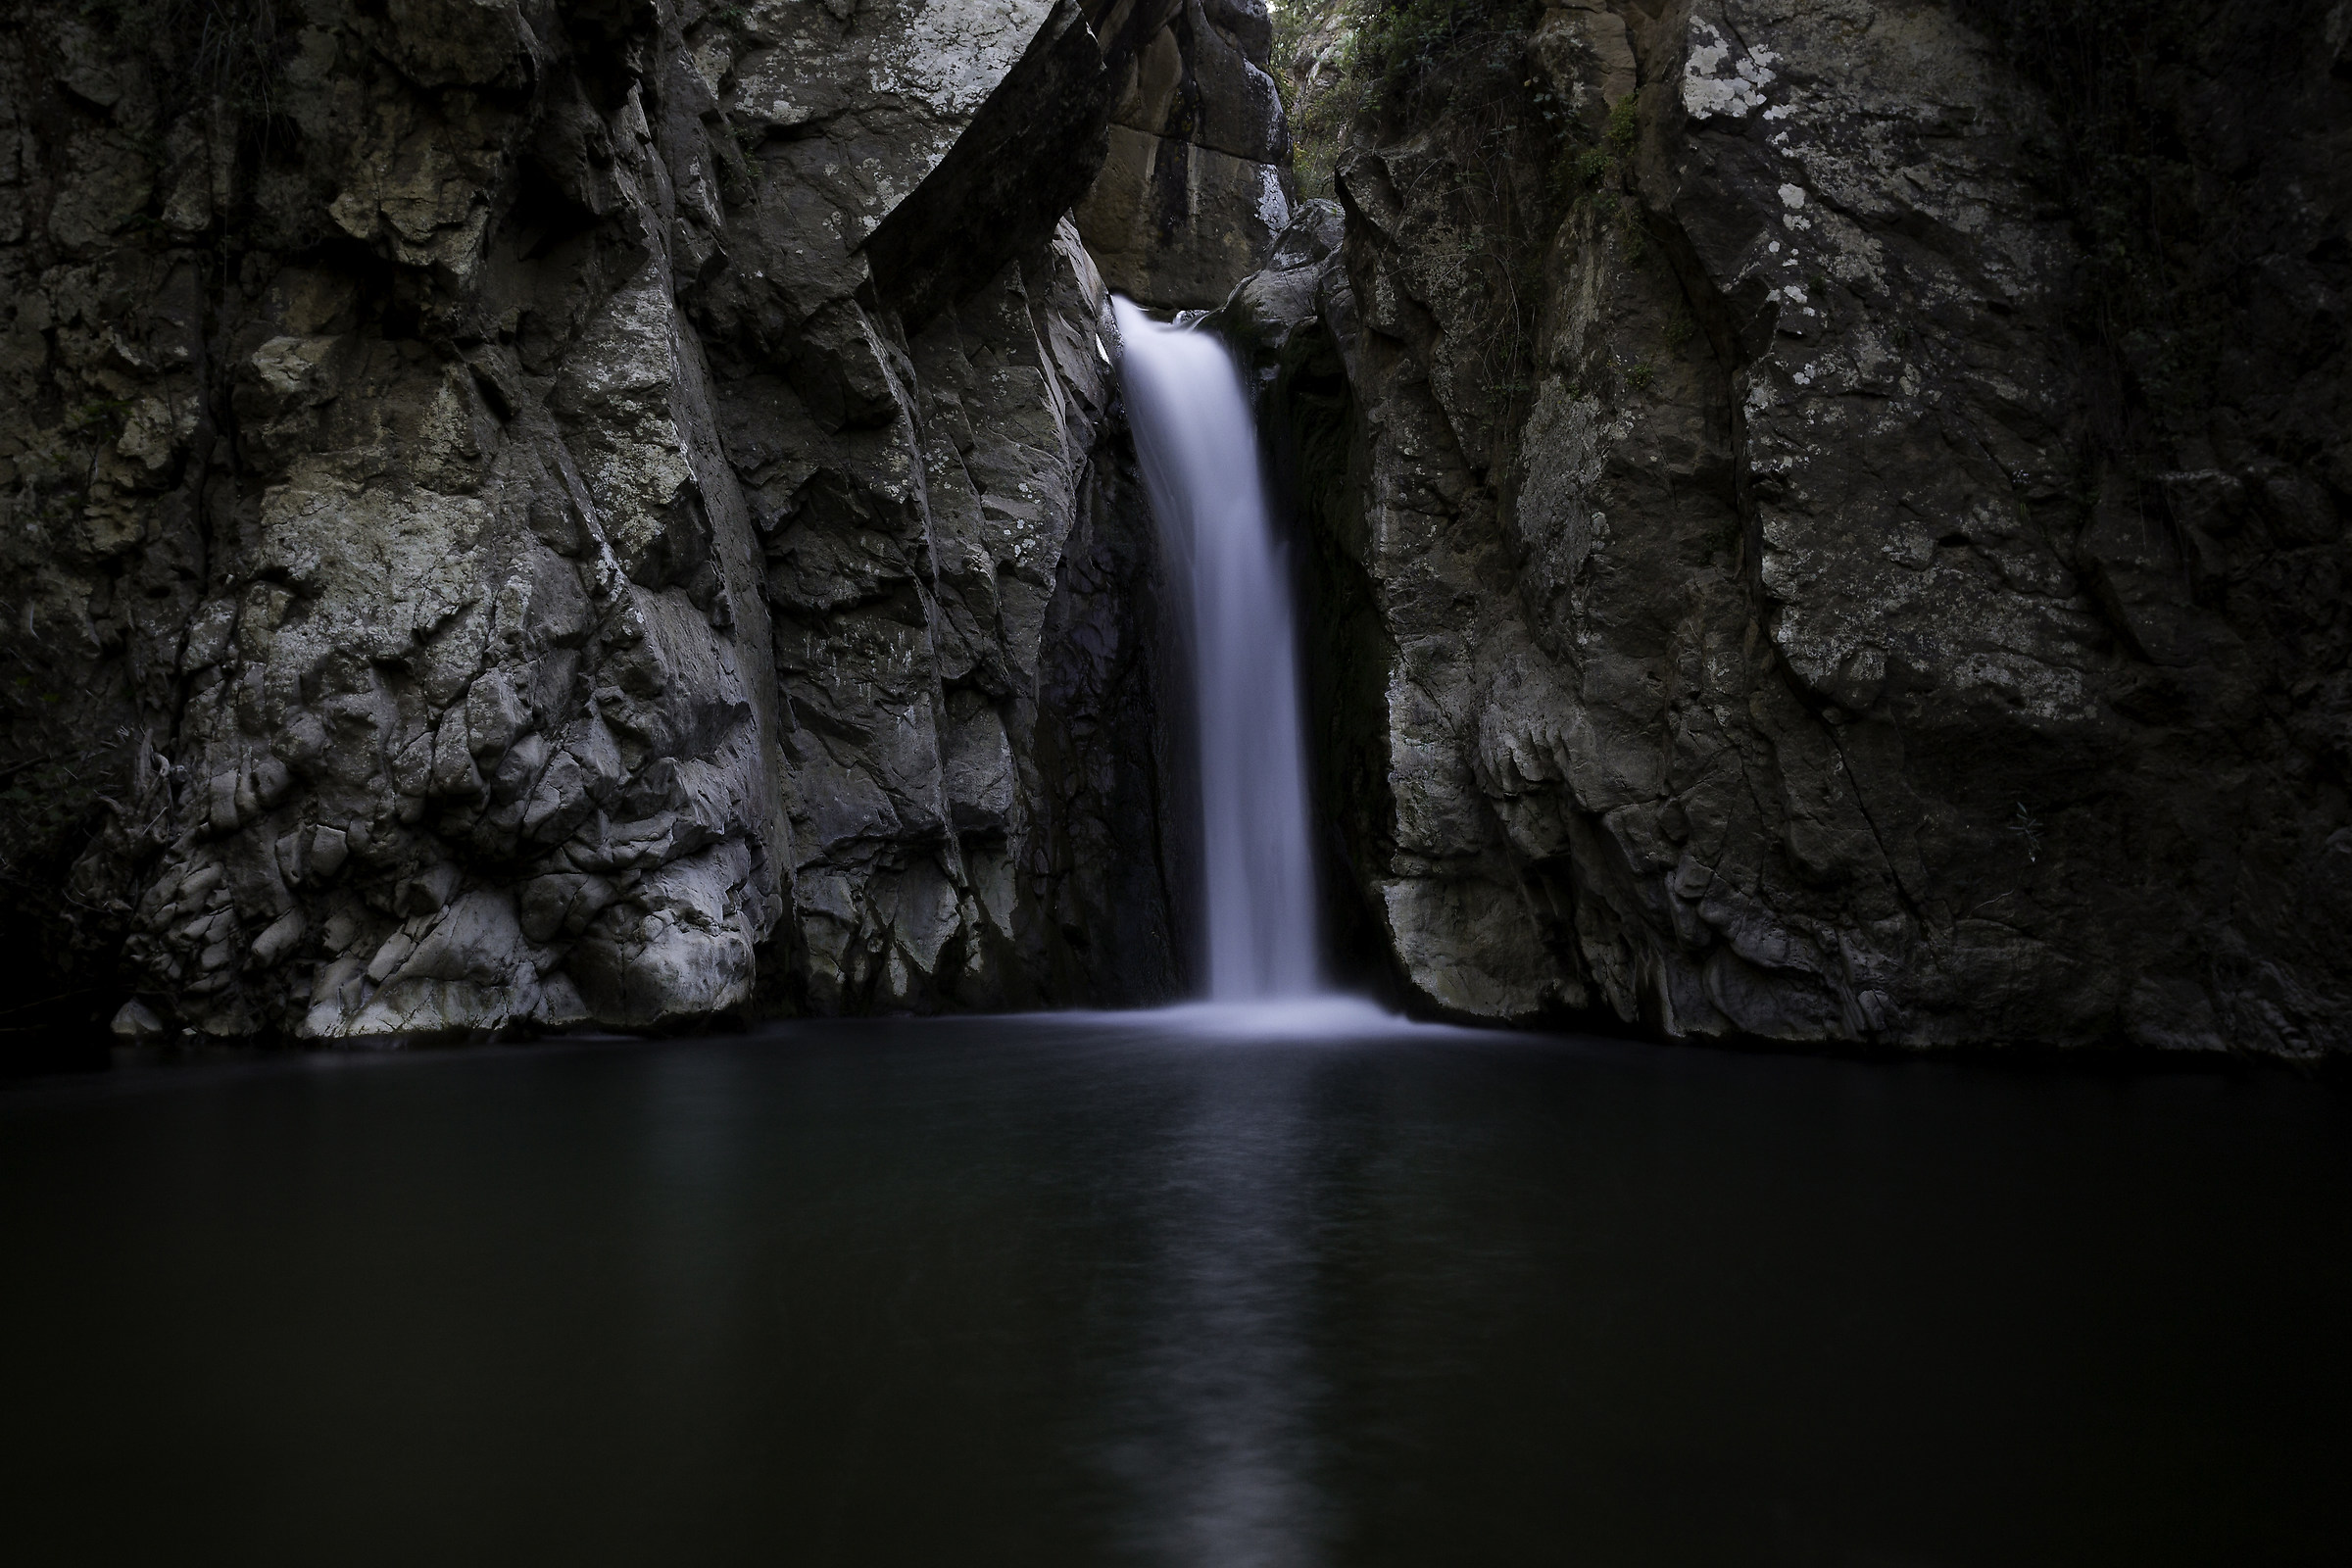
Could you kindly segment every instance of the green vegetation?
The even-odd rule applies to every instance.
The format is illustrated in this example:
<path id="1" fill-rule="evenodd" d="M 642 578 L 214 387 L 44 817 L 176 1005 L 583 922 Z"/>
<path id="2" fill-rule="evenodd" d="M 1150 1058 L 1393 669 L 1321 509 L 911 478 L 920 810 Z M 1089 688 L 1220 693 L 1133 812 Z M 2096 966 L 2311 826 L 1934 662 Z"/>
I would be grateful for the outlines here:
<path id="1" fill-rule="evenodd" d="M 1476 53 L 1515 61 L 1543 10 L 1542 0 L 1359 0 L 1355 8 L 1358 41 L 1356 55 L 1367 87 L 1396 104 L 1412 94 L 1443 68 Z"/>
<path id="2" fill-rule="evenodd" d="M 93 400 L 71 410 L 64 420 L 66 429 L 78 433 L 89 429 L 98 431 L 102 439 L 113 439 L 122 431 L 131 404 L 119 400 Z"/>
<path id="3" fill-rule="evenodd" d="M 1535 361 L 1546 266 L 1563 219 L 1583 207 L 1628 267 L 1643 265 L 1650 243 L 1638 203 L 1627 198 L 1629 163 L 1642 135 L 1639 106 L 1630 96 L 1616 104 L 1603 124 L 1581 122 L 1527 52 L 1544 0 L 1295 0 L 1276 14 L 1276 62 L 1293 126 L 1295 160 L 1303 193 L 1325 194 L 1351 123 L 1380 139 L 1410 128 L 1413 153 L 1390 160 L 1389 172 L 1415 237 L 1402 251 L 1416 292 L 1444 321 L 1450 364 L 1492 437 L 1507 444 L 1537 380 Z M 1644 365 L 1628 371 L 1637 386 L 1648 387 L 1655 369 Z"/>
<path id="4" fill-rule="evenodd" d="M 1302 195 L 1333 195 L 1333 174 L 1348 123 L 1359 114 L 1408 111 L 1422 119 L 1438 106 L 1425 101 L 1433 85 L 1451 97 L 1450 68 L 1471 62 L 1516 70 L 1527 36 L 1543 13 L 1543 0 L 1290 0 L 1273 11 L 1275 74 L 1290 123 L 1295 171 Z M 1535 106 L 1540 118 L 1553 120 L 1557 113 L 1547 102 Z"/>
<path id="5" fill-rule="evenodd" d="M 1295 176 L 1302 197 L 1334 197 L 1334 170 L 1348 119 L 1357 97 L 1346 87 L 1354 78 L 1356 35 L 1346 0 L 1288 0 L 1272 9 L 1274 74 L 1289 124 Z"/>
<path id="6" fill-rule="evenodd" d="M 1630 94 L 1620 99 L 1610 112 L 1606 137 L 1621 157 L 1630 154 L 1639 138 L 1638 107 L 1634 96 Z"/>

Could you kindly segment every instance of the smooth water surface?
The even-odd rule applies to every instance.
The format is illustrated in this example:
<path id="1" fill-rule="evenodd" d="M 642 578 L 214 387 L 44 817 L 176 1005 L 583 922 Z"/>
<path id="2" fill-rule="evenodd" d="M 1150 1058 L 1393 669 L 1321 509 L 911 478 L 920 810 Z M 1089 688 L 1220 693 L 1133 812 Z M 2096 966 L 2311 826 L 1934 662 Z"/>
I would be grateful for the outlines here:
<path id="1" fill-rule="evenodd" d="M 1316 920 L 1290 574 L 1272 534 L 1252 417 L 1238 373 L 1224 345 L 1210 334 L 1154 321 L 1131 302 L 1116 297 L 1122 379 L 1130 424 L 1175 594 L 1186 608 L 1193 665 L 1209 995 L 1226 1002 L 1309 995 L 1318 987 Z"/>
<path id="2" fill-rule="evenodd" d="M 1858 1063 L 1431 1031 L 1334 1038 L 1330 1015 L 1267 1033 L 1230 1012 L 786 1026 L 759 1037 L 187 1068 L 0 1093 L 2 1508 L 10 1562 L 1054 1564 L 2177 1564 L 2336 1562 L 2352 1525 L 2352 1121 L 2342 1090 L 2275 1073 L 2137 1076 Z"/>

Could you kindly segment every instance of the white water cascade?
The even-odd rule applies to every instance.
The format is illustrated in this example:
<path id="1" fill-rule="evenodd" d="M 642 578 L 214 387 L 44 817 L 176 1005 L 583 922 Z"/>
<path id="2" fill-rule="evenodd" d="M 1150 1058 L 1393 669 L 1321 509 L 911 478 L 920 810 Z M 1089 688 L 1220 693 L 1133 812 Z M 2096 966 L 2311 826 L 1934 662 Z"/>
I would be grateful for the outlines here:
<path id="1" fill-rule="evenodd" d="M 1252 419 L 1239 375 L 1223 345 L 1211 335 L 1154 321 L 1125 298 L 1113 302 L 1123 345 L 1122 378 L 1131 426 L 1171 577 L 1188 596 L 1199 733 L 1210 1001 L 1221 1004 L 1305 998 L 1321 990 L 1293 613 L 1285 560 L 1272 539 Z"/>

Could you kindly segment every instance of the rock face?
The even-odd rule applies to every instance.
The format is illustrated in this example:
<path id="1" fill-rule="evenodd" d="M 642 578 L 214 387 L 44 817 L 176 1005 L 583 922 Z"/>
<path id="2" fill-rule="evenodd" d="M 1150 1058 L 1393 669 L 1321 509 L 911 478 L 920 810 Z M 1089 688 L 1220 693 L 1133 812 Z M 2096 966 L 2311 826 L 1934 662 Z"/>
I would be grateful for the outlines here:
<path id="1" fill-rule="evenodd" d="M 1162 307 L 1206 307 L 1256 359 L 1275 462 L 1295 491 L 1331 911 L 1345 968 L 1424 1008 L 1488 1020 L 1620 1018 L 1658 1035 L 1926 1046 L 2021 1041 L 2316 1054 L 2352 1048 L 2352 426 L 2343 299 L 2352 286 L 2352 13 L 2333 1 L 1589 0 L 1432 11 L 1357 44 L 1347 100 L 1375 85 L 1337 161 L 1338 202 L 1292 207 L 1266 13 L 1250 0 L 39 0 L 0 37 L 0 941 L 43 969 L 0 1034 L 93 1015 L 133 1043 L 204 1035 L 347 1041 L 815 1011 L 1156 1002 L 1186 989 L 1193 923 L 1182 687 L 1115 388 L 1106 286 Z"/>
<path id="2" fill-rule="evenodd" d="M 2087 57 L 2034 33 L 2034 8 L 1917 0 L 1806 6 L 1568 1 L 1517 38 L 1480 42 L 1400 82 L 1339 162 L 1347 238 L 1337 258 L 1252 278 L 1227 318 L 1283 378 L 1272 399 L 1297 471 L 1317 602 L 1317 740 L 1341 900 L 1401 990 L 1448 1013 L 1500 1020 L 1604 1011 L 1666 1035 L 1932 1045 L 2025 1041 L 2314 1054 L 2352 1048 L 2352 687 L 2345 523 L 2352 469 L 2343 297 L 2352 283 L 2352 48 L 2342 6 L 2076 7 Z M 2045 74 L 2080 58 L 2111 68 L 2086 79 Z"/>
<path id="3" fill-rule="evenodd" d="M 1160 835 L 1148 526 L 1113 419 L 1104 287 L 1066 217 L 1101 164 L 1111 83 L 1085 19 L 1064 0 L 555 4 L 542 0 L 311 0 L 220 9 L 209 47 L 141 25 L 188 16 L 124 0 L 112 14 L 51 4 L 0 39 L 0 272 L 6 273 L 7 726 L 0 740 L 11 939 L 39 945 L 68 984 L 126 1005 L 119 1029 L 333 1039 L 677 1020 L 752 1005 L 824 1009 L 1156 1000 L 1183 984 Z"/>
<path id="4" fill-rule="evenodd" d="M 1089 10 L 1116 86 L 1106 159 L 1076 219 L 1110 287 L 1148 306 L 1214 308 L 1264 259 L 1272 237 L 1288 223 L 1291 203 L 1290 145 L 1282 104 L 1271 74 L 1272 28 L 1264 0 L 1090 0 Z"/>

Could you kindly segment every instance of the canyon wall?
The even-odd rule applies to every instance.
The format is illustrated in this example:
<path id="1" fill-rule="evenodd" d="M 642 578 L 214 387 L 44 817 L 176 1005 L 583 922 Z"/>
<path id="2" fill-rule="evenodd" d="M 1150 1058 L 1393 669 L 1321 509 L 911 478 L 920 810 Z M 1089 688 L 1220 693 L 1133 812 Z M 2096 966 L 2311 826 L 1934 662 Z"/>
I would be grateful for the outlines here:
<path id="1" fill-rule="evenodd" d="M 1282 380 L 1268 402 L 1297 485 L 1316 623 L 1317 740 L 1338 923 L 1355 933 L 1357 961 L 1424 1007 L 1488 1020 L 1613 1016 L 1660 1035 L 1924 1046 L 2026 1041 L 2313 1055 L 2352 1046 L 2352 608 L 2346 604 L 2352 430 L 2343 299 L 2352 281 L 2352 8 L 2334 5 L 1555 2 L 1544 8 L 1458 8 L 1450 42 L 1364 43 L 1363 100 L 1336 165 L 1345 242 L 1319 262 L 1336 212 L 1302 219 L 1294 266 L 1251 279 L 1222 318 Z"/>
<path id="2" fill-rule="evenodd" d="M 112 1017 L 122 1037 L 411 1038 L 813 1010 L 1157 1001 L 1186 983 L 1157 803 L 1166 793 L 1147 518 L 1115 416 L 1105 289 L 1069 218 L 1102 165 L 1114 84 L 1084 16 L 1065 0 L 760 0 L 726 8 L 673 0 L 227 0 L 197 6 L 35 5 L 9 24 L 0 66 L 0 271 L 8 278 L 0 449 L 8 506 L 0 833 L 10 903 L 1 934 L 35 970 L 15 1024 Z"/>
<path id="3" fill-rule="evenodd" d="M 1196 942 L 1183 682 L 1117 395 L 1107 288 L 1213 318 L 1253 363 L 1274 468 L 1293 501 L 1331 941 L 1342 975 L 1419 1010 L 1493 1022 L 1620 1022 L 1659 1037 L 1922 1047 L 2024 1042 L 2321 1054 L 2352 1044 L 2352 641 L 2344 294 L 2352 284 L 2352 7 L 2333 0 L 1575 0 L 1365 5 L 1303 27 L 1337 202 L 1296 203 L 1268 13 L 1252 0 L 204 0 L 28 5 L 0 33 L 0 939 L 25 970 L 0 1040 L 111 1019 L 121 1038 L 410 1039 L 815 1012 L 1151 1003 L 1187 991 Z"/>

